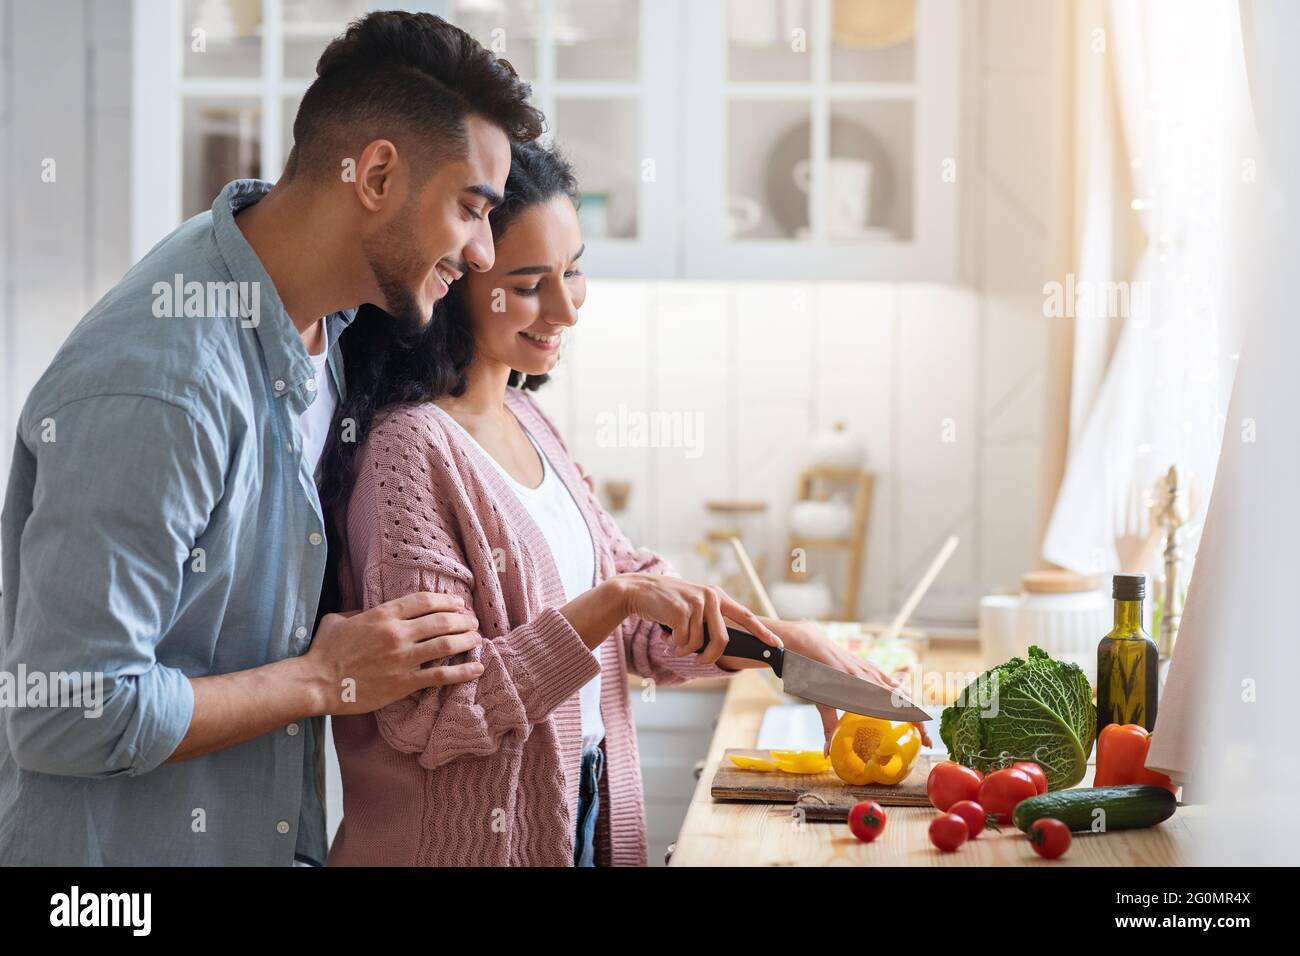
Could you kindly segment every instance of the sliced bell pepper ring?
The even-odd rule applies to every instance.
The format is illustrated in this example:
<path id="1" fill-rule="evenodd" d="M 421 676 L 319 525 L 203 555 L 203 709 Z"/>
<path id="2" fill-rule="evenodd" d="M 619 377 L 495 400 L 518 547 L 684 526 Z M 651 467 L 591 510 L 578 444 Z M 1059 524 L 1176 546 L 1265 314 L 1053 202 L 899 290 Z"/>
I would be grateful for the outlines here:
<path id="1" fill-rule="evenodd" d="M 1145 765 L 1152 737 L 1143 726 L 1136 724 L 1109 724 L 1098 735 L 1096 767 L 1093 784 L 1096 787 L 1142 784 L 1162 787 L 1175 794 L 1177 788 L 1167 775 L 1146 769 Z"/>
<path id="2" fill-rule="evenodd" d="M 769 754 L 771 759 L 732 754 L 728 756 L 734 765 L 742 769 L 766 772 L 778 771 L 795 774 L 812 774 L 823 773 L 831 769 L 830 760 L 820 751 L 771 750 Z"/>
<path id="3" fill-rule="evenodd" d="M 778 764 L 779 769 L 789 773 L 814 774 L 828 772 L 831 768 L 830 758 L 821 751 L 815 750 L 772 750 L 771 754 Z"/>
<path id="4" fill-rule="evenodd" d="M 777 770 L 777 765 L 774 760 L 733 754 L 728 757 L 734 765 L 741 769 L 757 771 L 771 772 Z"/>
<path id="5" fill-rule="evenodd" d="M 892 786 L 903 781 L 908 775 L 921 747 L 921 736 L 912 724 L 846 713 L 839 723 L 831 743 L 830 756 L 833 770 L 845 782 L 854 785 L 880 784 Z"/>

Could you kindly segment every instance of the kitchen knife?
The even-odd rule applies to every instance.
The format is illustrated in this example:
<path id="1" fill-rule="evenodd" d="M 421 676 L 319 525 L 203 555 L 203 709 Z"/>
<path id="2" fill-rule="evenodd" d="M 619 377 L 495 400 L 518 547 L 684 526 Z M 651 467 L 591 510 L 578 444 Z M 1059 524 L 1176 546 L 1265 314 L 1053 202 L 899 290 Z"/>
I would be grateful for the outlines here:
<path id="1" fill-rule="evenodd" d="M 727 655 L 766 663 L 782 681 L 785 693 L 852 713 L 897 721 L 922 722 L 933 719 L 927 712 L 914 704 L 900 692 L 849 675 L 790 650 L 772 647 L 750 633 L 728 626 Z M 704 648 L 709 642 L 707 623 L 704 628 Z M 666 625 L 660 626 L 670 634 L 672 629 Z M 898 703 L 894 703 L 896 692 Z"/>

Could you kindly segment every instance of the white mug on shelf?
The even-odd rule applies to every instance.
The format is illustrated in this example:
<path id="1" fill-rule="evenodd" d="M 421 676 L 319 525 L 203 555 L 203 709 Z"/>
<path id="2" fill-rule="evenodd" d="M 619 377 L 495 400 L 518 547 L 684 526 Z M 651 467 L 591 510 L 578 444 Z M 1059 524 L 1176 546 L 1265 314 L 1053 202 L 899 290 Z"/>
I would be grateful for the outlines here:
<path id="1" fill-rule="evenodd" d="M 871 163 L 864 160 L 832 157 L 825 161 L 825 185 L 822 196 L 823 232 L 829 239 L 855 238 L 864 231 L 870 219 L 870 196 L 873 169 Z M 793 179 L 801 191 L 809 193 L 811 189 L 811 162 L 804 158 L 794 165 Z"/>

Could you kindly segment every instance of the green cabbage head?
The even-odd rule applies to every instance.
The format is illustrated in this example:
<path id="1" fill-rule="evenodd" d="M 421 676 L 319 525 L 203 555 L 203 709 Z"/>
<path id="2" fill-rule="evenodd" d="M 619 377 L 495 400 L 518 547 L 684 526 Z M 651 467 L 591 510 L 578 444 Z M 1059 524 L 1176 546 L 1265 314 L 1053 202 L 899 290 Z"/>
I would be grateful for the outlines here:
<path id="1" fill-rule="evenodd" d="M 1041 764 L 1051 790 L 1069 788 L 1082 781 L 1095 738 L 1097 717 L 1089 682 L 1078 665 L 1053 660 L 1039 647 L 1031 646 L 1028 660 L 1017 657 L 987 672 L 962 691 L 956 703 L 943 711 L 939 733 L 953 760 L 987 773 L 1022 759 Z"/>

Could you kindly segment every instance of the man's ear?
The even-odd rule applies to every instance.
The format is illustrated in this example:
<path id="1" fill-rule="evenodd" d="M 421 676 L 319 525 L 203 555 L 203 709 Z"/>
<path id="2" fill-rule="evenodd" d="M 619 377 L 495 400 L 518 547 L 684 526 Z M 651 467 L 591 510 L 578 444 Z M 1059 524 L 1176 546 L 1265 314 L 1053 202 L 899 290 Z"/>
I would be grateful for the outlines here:
<path id="1" fill-rule="evenodd" d="M 404 184 L 399 181 L 402 177 L 397 148 L 391 141 L 380 139 L 371 142 L 364 148 L 359 158 L 353 185 L 356 196 L 364 208 L 372 212 L 381 211 L 386 204 L 391 205 L 395 194 L 399 192 Z"/>

